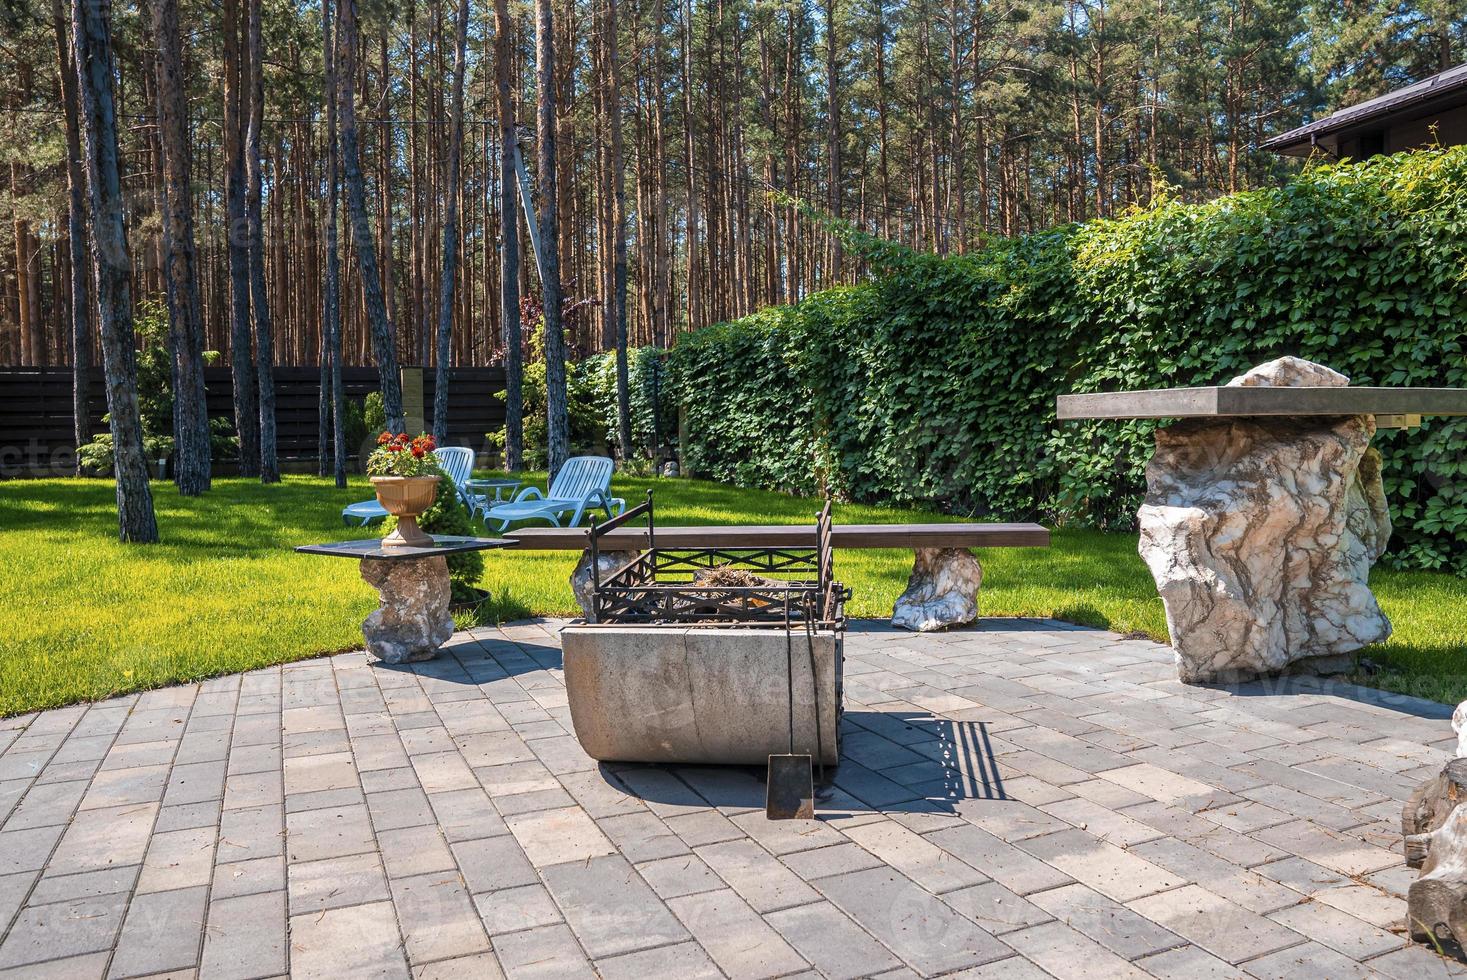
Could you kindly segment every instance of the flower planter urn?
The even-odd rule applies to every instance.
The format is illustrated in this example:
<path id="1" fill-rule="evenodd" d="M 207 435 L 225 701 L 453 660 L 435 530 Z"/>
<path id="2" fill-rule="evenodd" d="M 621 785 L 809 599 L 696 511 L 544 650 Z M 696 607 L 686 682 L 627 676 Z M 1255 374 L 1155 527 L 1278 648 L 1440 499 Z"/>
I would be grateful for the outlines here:
<path id="1" fill-rule="evenodd" d="M 439 483 L 439 476 L 370 476 L 378 501 L 387 512 L 398 519 L 397 527 L 382 540 L 382 547 L 417 547 L 432 546 L 432 537 L 418 527 L 416 519 L 434 503 Z"/>

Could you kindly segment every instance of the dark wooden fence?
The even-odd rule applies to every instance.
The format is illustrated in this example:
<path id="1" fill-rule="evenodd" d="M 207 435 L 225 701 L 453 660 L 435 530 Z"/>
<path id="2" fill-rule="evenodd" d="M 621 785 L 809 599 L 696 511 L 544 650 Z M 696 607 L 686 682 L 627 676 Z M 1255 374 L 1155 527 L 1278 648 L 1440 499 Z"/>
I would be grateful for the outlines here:
<path id="1" fill-rule="evenodd" d="M 0 471 L 10 474 L 20 471 L 69 468 L 74 448 L 71 369 L 66 367 L 0 367 Z M 485 449 L 486 433 L 503 426 L 504 403 L 495 395 L 505 387 L 502 367 L 454 368 L 450 374 L 447 442 L 451 445 L 465 445 L 480 451 Z M 274 368 L 278 449 L 282 459 L 315 459 L 317 452 L 319 373 L 316 368 L 280 367 Z M 209 415 L 233 419 L 232 378 L 228 368 L 205 368 Z M 346 397 L 359 402 L 380 386 L 376 369 L 355 367 L 342 370 Z M 105 432 L 105 388 L 101 369 L 92 371 L 90 432 Z M 425 428 L 431 428 L 435 373 L 430 369 L 407 368 L 403 371 L 423 370 L 421 417 Z"/>

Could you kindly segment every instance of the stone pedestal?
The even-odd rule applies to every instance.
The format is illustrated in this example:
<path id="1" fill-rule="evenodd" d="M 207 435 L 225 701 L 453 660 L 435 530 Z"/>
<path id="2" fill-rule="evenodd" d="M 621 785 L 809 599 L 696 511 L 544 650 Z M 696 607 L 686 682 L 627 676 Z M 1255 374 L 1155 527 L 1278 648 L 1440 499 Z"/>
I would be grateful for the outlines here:
<path id="1" fill-rule="evenodd" d="M 893 625 L 916 631 L 932 631 L 973 622 L 978 616 L 977 599 L 983 576 L 982 566 L 972 552 L 964 548 L 917 548 L 906 591 L 897 599 L 892 618 Z"/>
<path id="2" fill-rule="evenodd" d="M 590 551 L 583 551 L 577 564 L 570 577 L 570 584 L 577 603 L 588 622 L 595 622 L 595 613 L 593 603 L 593 582 Z M 634 551 L 598 552 L 599 577 L 603 580 L 636 558 L 639 553 Z"/>
<path id="3" fill-rule="evenodd" d="M 438 648 L 454 633 L 454 623 L 449 611 L 451 591 L 446 558 L 439 554 L 426 557 L 402 560 L 365 559 L 361 561 L 361 577 L 379 591 L 380 606 L 362 622 L 367 651 L 385 663 L 397 664 L 430 659 L 436 656 Z"/>
<path id="4" fill-rule="evenodd" d="M 1377 427 L 1371 415 L 1337 417 L 1232 417 L 1186 419 L 1156 432 L 1156 451 L 1146 470 L 1148 492 L 1139 514 L 1141 555 L 1149 566 L 1162 598 L 1182 681 L 1229 681 L 1291 669 L 1338 669 L 1350 665 L 1352 652 L 1390 636 L 1391 627 L 1367 585 L 1369 569 L 1384 551 L 1391 529 L 1380 476 L 1380 458 L 1368 445 Z M 1230 385 L 1343 386 L 1349 380 L 1323 366 L 1285 357 L 1233 380 Z"/>

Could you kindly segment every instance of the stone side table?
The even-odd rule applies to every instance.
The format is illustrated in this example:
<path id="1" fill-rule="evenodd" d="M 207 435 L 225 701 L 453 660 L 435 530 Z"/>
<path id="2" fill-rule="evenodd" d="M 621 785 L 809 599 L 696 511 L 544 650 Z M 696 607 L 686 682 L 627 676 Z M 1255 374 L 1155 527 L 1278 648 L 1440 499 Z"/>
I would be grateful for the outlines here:
<path id="1" fill-rule="evenodd" d="M 508 539 L 447 536 L 433 536 L 432 546 L 384 548 L 378 538 L 296 547 L 297 552 L 359 559 L 361 577 L 379 591 L 380 606 L 362 624 L 367 650 L 382 662 L 396 664 L 432 659 L 442 644 L 453 634 L 454 625 L 449 610 L 451 595 L 446 556 L 450 554 L 493 549 L 512 544 Z"/>
<path id="2" fill-rule="evenodd" d="M 1057 419 L 1174 419 L 1155 433 L 1156 449 L 1146 471 L 1147 495 L 1138 515 L 1141 554 L 1151 570 L 1163 602 L 1182 681 L 1226 682 L 1298 668 L 1329 670 L 1348 666 L 1352 652 L 1389 637 L 1391 628 L 1368 586 L 1369 569 L 1384 551 L 1392 529 L 1380 475 L 1380 456 L 1369 444 L 1378 427 L 1419 426 L 1421 415 L 1467 415 L 1467 389 L 1350 387 L 1346 376 L 1313 362 L 1287 356 L 1257 367 L 1223 386 L 1059 396 Z"/>

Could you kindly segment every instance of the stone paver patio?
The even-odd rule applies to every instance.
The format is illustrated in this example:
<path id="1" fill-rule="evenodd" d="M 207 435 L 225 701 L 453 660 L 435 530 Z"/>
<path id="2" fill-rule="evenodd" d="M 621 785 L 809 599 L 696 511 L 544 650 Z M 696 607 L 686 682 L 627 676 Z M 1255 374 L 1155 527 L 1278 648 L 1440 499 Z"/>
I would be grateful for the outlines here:
<path id="1" fill-rule="evenodd" d="M 0 722 L 0 968 L 5 976 L 126 977 L 178 971 L 206 976 L 631 977 L 900 976 L 1417 977 L 1467 974 L 1402 936 L 1408 872 L 1400 855 L 1400 802 L 1455 746 L 1447 706 L 1309 679 L 1212 689 L 1178 684 L 1166 647 L 1048 621 L 986 620 L 976 629 L 921 636 L 856 622 L 847 641 L 845 758 L 818 822 L 766 822 L 757 771 L 595 765 L 570 733 L 553 621 L 457 634 L 442 659 L 408 669 L 373 666 L 358 652 Z"/>

